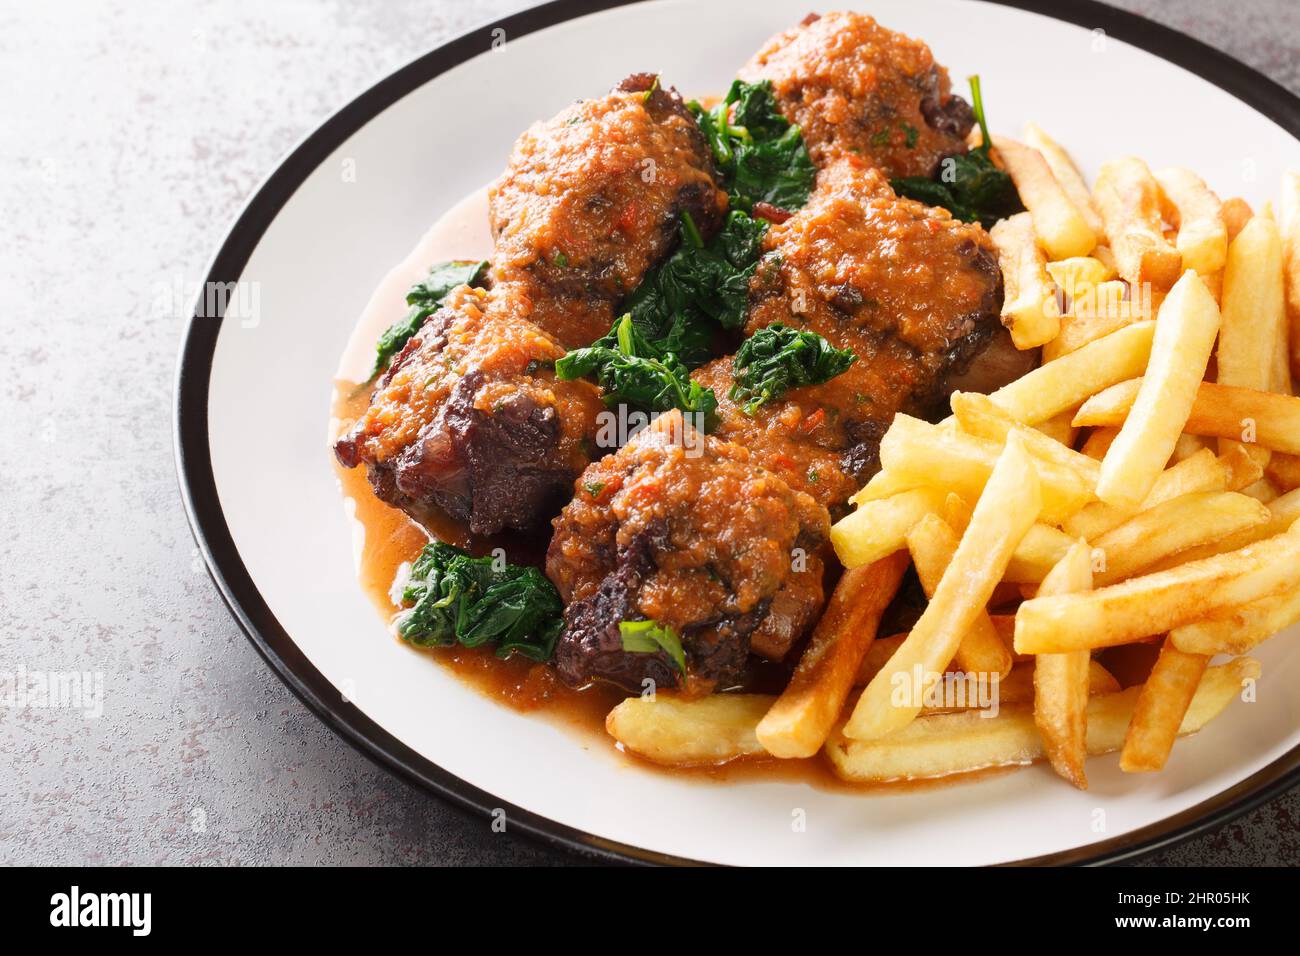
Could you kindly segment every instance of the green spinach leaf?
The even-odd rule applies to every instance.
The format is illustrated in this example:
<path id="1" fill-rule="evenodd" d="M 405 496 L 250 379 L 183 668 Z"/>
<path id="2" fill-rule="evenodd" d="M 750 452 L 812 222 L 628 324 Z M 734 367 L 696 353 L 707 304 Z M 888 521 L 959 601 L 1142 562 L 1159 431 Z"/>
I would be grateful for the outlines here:
<path id="1" fill-rule="evenodd" d="M 493 642 L 500 657 L 518 653 L 538 662 L 549 659 L 562 627 L 563 602 L 553 584 L 536 567 L 507 564 L 501 568 L 492 557 L 475 558 L 460 549 L 440 541 L 425 546 L 412 568 L 411 575 L 403 593 L 403 602 L 409 606 L 396 625 L 400 637 L 418 646 L 448 646 L 457 643 L 470 648 Z"/>
<path id="2" fill-rule="evenodd" d="M 845 371 L 858 358 L 851 350 L 834 348 L 826 339 L 811 331 L 793 329 L 777 323 L 756 333 L 744 342 L 734 358 L 735 379 L 729 395 L 733 400 L 745 403 L 742 410 L 751 415 L 762 405 L 779 397 L 791 388 L 823 383 Z"/>
<path id="3" fill-rule="evenodd" d="M 629 312 L 616 321 L 609 334 L 590 347 L 571 351 L 556 362 L 556 377 L 562 381 L 585 377 L 594 380 L 602 389 L 606 403 L 612 405 L 623 403 L 648 412 L 661 412 L 676 408 L 686 413 L 702 416 L 706 427 L 711 427 L 717 403 L 715 394 L 690 379 L 689 370 L 674 353 L 647 339 L 639 332 Z"/>
<path id="4" fill-rule="evenodd" d="M 1000 219 L 1024 210 L 1011 177 L 995 165 L 990 157 L 991 136 L 987 126 L 978 75 L 969 78 L 973 110 L 982 133 L 982 144 L 964 154 L 943 160 L 934 178 L 910 177 L 892 179 L 891 184 L 897 194 L 931 205 L 945 208 L 956 218 L 970 222 L 978 222 L 988 229 Z"/>
<path id="5" fill-rule="evenodd" d="M 815 171 L 798 127 L 789 123 L 777 108 L 770 81 L 753 84 L 735 80 L 722 102 L 709 111 L 694 101 L 688 105 L 711 147 L 733 207 L 748 212 L 761 201 L 786 210 L 796 210 L 806 202 L 813 187 Z"/>

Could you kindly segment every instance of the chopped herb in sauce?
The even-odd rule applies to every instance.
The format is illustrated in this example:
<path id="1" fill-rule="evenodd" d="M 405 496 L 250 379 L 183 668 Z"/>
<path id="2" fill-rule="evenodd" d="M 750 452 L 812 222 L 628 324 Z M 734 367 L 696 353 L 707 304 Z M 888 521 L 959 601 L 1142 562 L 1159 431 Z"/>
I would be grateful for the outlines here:
<path id="1" fill-rule="evenodd" d="M 672 628 L 651 620 L 621 621 L 619 627 L 623 650 L 632 653 L 652 653 L 665 652 L 679 671 L 684 674 L 686 670 L 685 655 L 679 638 Z"/>

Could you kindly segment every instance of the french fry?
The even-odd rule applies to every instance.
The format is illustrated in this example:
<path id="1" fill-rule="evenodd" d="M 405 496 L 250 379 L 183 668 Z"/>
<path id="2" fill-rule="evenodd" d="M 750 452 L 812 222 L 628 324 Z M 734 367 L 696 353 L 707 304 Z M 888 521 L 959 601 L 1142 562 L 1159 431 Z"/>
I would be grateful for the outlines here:
<path id="1" fill-rule="evenodd" d="M 1029 707 L 1010 706 L 1002 708 L 996 717 L 987 717 L 982 710 L 923 717 L 891 736 L 865 742 L 833 733 L 825 749 L 834 771 L 842 779 L 863 784 L 940 777 L 988 767 L 1026 764 L 1044 756 L 1044 746 Z M 1260 664 L 1251 658 L 1239 658 L 1223 665 L 1207 668 L 1178 731 L 1182 735 L 1195 733 L 1216 717 L 1241 693 L 1243 682 L 1259 678 Z M 1087 745 L 1090 756 L 1107 753 L 1121 748 L 1141 690 L 1138 686 L 1120 692 L 1092 698 L 1088 703 Z"/>
<path id="2" fill-rule="evenodd" d="M 1207 382 L 1201 382 L 1183 430 L 1192 434 L 1250 440 L 1272 450 L 1300 456 L 1300 398 Z M 1083 403 L 1073 421 L 1076 426 L 1111 426 L 1124 424 L 1143 381 L 1137 379 L 1106 388 Z"/>
<path id="3" fill-rule="evenodd" d="M 868 648 L 864 656 L 854 681 L 854 686 L 865 686 L 886 664 L 907 637 L 908 633 L 903 633 L 877 638 Z"/>
<path id="4" fill-rule="evenodd" d="M 1046 161 L 1053 175 L 1077 210 L 1082 214 L 1092 232 L 1099 238 L 1104 235 L 1104 224 L 1092 201 L 1091 195 L 1081 174 L 1065 150 L 1036 124 L 1028 123 L 1023 130 L 1025 143 L 1039 152 Z"/>
<path id="5" fill-rule="evenodd" d="M 1225 470 L 1226 478 L 1225 489 L 1229 491 L 1241 491 L 1260 480 L 1263 474 L 1258 462 L 1239 445 L 1219 457 L 1219 462 Z"/>
<path id="6" fill-rule="evenodd" d="M 1097 245 L 1097 235 L 1056 178 L 1046 159 L 1038 150 L 1008 138 L 994 135 L 993 143 L 1025 206 L 1032 217 L 1033 229 L 1039 244 L 1053 260 L 1087 255 Z"/>
<path id="7" fill-rule="evenodd" d="M 1194 172 L 1184 168 L 1166 168 L 1154 174 L 1169 205 L 1165 218 L 1177 223 L 1176 249 L 1182 255 L 1182 268 L 1194 270 L 1204 277 L 1224 268 L 1228 247 L 1227 231 L 1220 214 L 1221 201 Z"/>
<path id="8" fill-rule="evenodd" d="M 884 470 L 919 483 L 932 483 L 957 494 L 965 501 L 972 502 L 979 498 L 1002 450 L 1001 443 L 975 437 L 956 429 L 947 429 L 898 413 L 880 445 L 880 457 Z M 1044 521 L 1059 521 L 1092 500 L 1091 490 L 1077 471 L 1054 462 L 1031 456 L 1041 484 Z M 885 531 L 870 535 L 876 539 Z M 892 525 L 886 531 L 891 535 L 894 529 Z"/>
<path id="9" fill-rule="evenodd" d="M 1278 498 L 1281 492 L 1266 478 L 1262 478 L 1254 483 L 1242 489 L 1242 494 L 1253 498 L 1266 504 Z"/>
<path id="10" fill-rule="evenodd" d="M 768 753 L 781 758 L 810 757 L 822 747 L 845 703 L 868 646 L 872 643 L 882 613 L 896 592 L 907 565 L 906 555 L 899 551 L 872 564 L 848 570 L 842 576 L 786 688 L 757 725 L 756 736 Z"/>
<path id="11" fill-rule="evenodd" d="M 1220 209 L 1220 215 L 1225 225 L 1229 242 L 1233 241 L 1247 223 L 1254 215 L 1252 208 L 1242 197 L 1233 197 L 1223 202 Z"/>
<path id="12" fill-rule="evenodd" d="M 1125 772 L 1157 771 L 1163 769 L 1188 709 L 1209 663 L 1209 656 L 1182 652 L 1166 639 L 1155 664 L 1139 695 L 1126 735 L 1120 758 L 1120 769 Z"/>
<path id="13" fill-rule="evenodd" d="M 854 739 L 872 739 L 896 731 L 915 719 L 927 690 L 952 660 L 962 639 L 985 608 L 1018 543 L 1037 518 L 1042 506 L 1038 476 L 1032 461 L 1017 436 L 1011 434 L 974 509 L 969 526 L 924 612 L 900 648 L 864 691 L 843 731 Z M 904 681 L 912 681 L 914 668 L 919 668 L 920 685 L 896 701 L 896 674 Z"/>
<path id="14" fill-rule="evenodd" d="M 1004 285 L 1004 301 L 1001 314 L 1003 325 L 1009 329 L 1015 347 L 1022 350 L 1039 346 L 1055 337 L 1060 329 L 1060 311 L 1050 279 L 1045 269 L 1045 258 L 1036 241 L 1030 213 L 1021 213 L 999 222 L 988 232 L 996 247 Z"/>
<path id="15" fill-rule="evenodd" d="M 1032 427 L 1042 434 L 1068 448 L 1073 447 L 1078 431 L 1071 423 L 1074 415 L 1074 410 L 1068 409 Z"/>
<path id="16" fill-rule="evenodd" d="M 1112 584 L 1134 575 L 1171 556 L 1188 549 L 1235 533 L 1267 524 L 1271 515 L 1266 507 L 1252 497 L 1232 492 L 1196 492 L 1175 497 L 1140 512 L 1093 541 L 1094 548 L 1104 559 L 1104 565 L 1095 576 L 1098 586 Z"/>
<path id="17" fill-rule="evenodd" d="M 1175 629 L 1168 635 L 1175 647 L 1187 653 L 1205 655 L 1245 653 L 1282 630 L 1300 621 L 1300 588 L 1224 611 L 1214 616 Z"/>
<path id="18" fill-rule="evenodd" d="M 1281 240 L 1277 226 L 1272 220 L 1257 216 L 1245 226 L 1229 248 L 1224 274 L 1222 325 L 1217 353 L 1217 380 L 1218 384 L 1269 391 L 1273 388 L 1274 361 L 1285 326 Z M 1268 463 L 1269 449 L 1254 446 L 1247 449 L 1262 465 Z M 1222 439 L 1220 449 L 1225 450 L 1234 440 Z"/>
<path id="19" fill-rule="evenodd" d="M 964 691 L 965 700 L 924 707 L 919 716 L 963 711 L 982 707 L 978 680 L 997 681 L 997 703 L 999 708 L 1006 705 L 1033 704 L 1035 689 L 1036 660 L 1041 660 L 1041 655 L 1015 664 L 1006 676 L 998 678 L 950 669 L 947 674 L 952 675 L 951 684 L 959 694 Z M 1117 679 L 1099 663 L 1084 654 L 1085 663 L 1082 686 L 1085 692 L 1084 702 L 1089 697 L 1120 692 L 1122 688 Z M 991 698 L 992 690 L 984 693 L 985 701 Z M 966 678 L 960 682 L 957 677 Z"/>
<path id="20" fill-rule="evenodd" d="M 925 516 L 907 535 L 907 545 L 920 581 L 927 598 L 932 598 L 959 544 L 958 536 L 949 525 L 936 515 Z M 1009 672 L 1012 662 L 1010 654 L 996 632 L 986 611 L 981 611 L 975 615 L 973 624 L 962 638 L 954 657 L 957 667 L 966 672 L 996 673 L 1001 677 Z"/>
<path id="21" fill-rule="evenodd" d="M 1035 425 L 1079 404 L 1106 388 L 1141 375 L 1146 370 L 1157 323 L 1147 320 L 1127 326 L 1026 374 L 992 393 L 991 399 L 1023 424 Z M 1080 425 L 1078 414 L 1072 424 Z"/>
<path id="22" fill-rule="evenodd" d="M 1112 264 L 1092 256 L 1079 256 L 1057 261 L 1047 261 L 1046 268 L 1053 281 L 1071 301 L 1085 299 L 1096 286 L 1104 282 L 1115 280 L 1117 275 Z"/>
<path id="23" fill-rule="evenodd" d="M 977 393 L 954 392 L 950 399 L 952 410 L 962 430 L 977 437 L 1002 443 L 1011 432 L 1018 432 L 1026 448 L 1035 458 L 1051 462 L 1076 472 L 1090 490 L 1094 488 L 1100 471 L 1098 462 L 1037 430 L 1020 425 L 1011 415 L 985 395 Z"/>
<path id="24" fill-rule="evenodd" d="M 1099 461 L 1104 458 L 1106 452 L 1120 431 L 1117 427 L 1100 427 L 1091 429 L 1086 440 L 1080 450 L 1082 454 Z"/>
<path id="25" fill-rule="evenodd" d="M 1288 172 L 1283 176 L 1281 207 L 1281 231 L 1285 277 L 1286 306 L 1288 315 L 1289 359 L 1292 376 L 1300 380 L 1300 172 Z"/>
<path id="26" fill-rule="evenodd" d="M 1185 494 L 1228 490 L 1229 470 L 1208 448 L 1197 453 L 1161 473 L 1139 509 L 1139 513 Z M 1093 541 L 1122 524 L 1133 516 L 1132 512 L 1098 501 L 1089 504 L 1062 522 L 1062 528 L 1070 535 Z"/>
<path id="27" fill-rule="evenodd" d="M 1179 462 L 1191 456 L 1200 450 L 1210 447 L 1210 443 L 1199 436 L 1183 433 L 1176 442 L 1174 450 L 1171 456 L 1171 462 Z"/>
<path id="28" fill-rule="evenodd" d="M 1034 720 L 1042 738 L 1045 753 L 1054 770 L 1078 789 L 1088 788 L 1084 764 L 1087 753 L 1087 704 L 1089 696 L 1091 656 L 1087 650 L 1058 654 L 1040 654 L 1034 660 Z M 1041 596 L 1091 590 L 1092 586 L 1091 552 L 1086 542 L 1081 539 L 1072 545 L 1067 553 L 1045 578 L 1039 590 Z"/>
<path id="29" fill-rule="evenodd" d="M 1041 523 L 1035 523 L 1026 533 L 1017 546 L 1004 574 L 1004 579 L 1009 582 L 1036 584 L 1042 581 L 1053 567 L 1065 556 L 1075 539 L 1054 527 Z"/>
<path id="30" fill-rule="evenodd" d="M 927 514 L 938 512 L 944 507 L 946 493 L 935 487 L 921 487 L 889 497 L 864 502 L 831 527 L 831 543 L 842 564 L 850 569 L 869 564 L 905 547 L 906 533 Z"/>
<path id="31" fill-rule="evenodd" d="M 1196 274 L 1189 272 L 1179 279 L 1161 306 L 1147 370 L 1131 411 L 1103 461 L 1096 489 L 1097 499 L 1120 508 L 1136 509 L 1147 496 L 1168 460 L 1190 412 L 1220 325 L 1219 309 Z"/>
<path id="32" fill-rule="evenodd" d="M 672 697 L 661 693 L 652 698 L 634 697 L 626 699 L 612 709 L 606 719 L 606 729 L 626 750 L 655 763 L 680 767 L 714 765 L 745 756 L 762 755 L 765 751 L 757 736 L 757 726 L 774 701 L 773 696 L 757 694 L 716 694 L 689 700 Z"/>
<path id="33" fill-rule="evenodd" d="M 1274 453 L 1271 458 L 1265 473 L 1270 481 L 1281 490 L 1288 492 L 1300 487 L 1300 456 L 1278 453 Z"/>
<path id="34" fill-rule="evenodd" d="M 1163 290 L 1173 286 L 1182 271 L 1182 255 L 1163 237 L 1160 187 L 1143 161 L 1133 156 L 1104 164 L 1097 178 L 1094 189 L 1094 200 L 1104 222 L 1109 247 L 1114 253 L 1119 275 L 1135 287 L 1150 283 L 1153 288 Z"/>
<path id="35" fill-rule="evenodd" d="M 1123 281 L 1112 280 L 1099 283 L 1073 302 L 1069 311 L 1062 316 L 1060 332 L 1057 337 L 1043 346 L 1043 362 L 1053 361 L 1134 322 L 1155 319 L 1156 312 L 1153 295 L 1148 288 L 1140 291 L 1136 300 L 1128 298 L 1129 289 Z"/>
<path id="36" fill-rule="evenodd" d="M 1053 653 L 1118 645 L 1169 631 L 1208 615 L 1295 587 L 1300 576 L 1300 526 L 1282 534 L 1234 551 L 1137 577 L 1086 593 L 1039 597 L 1023 602 L 1016 614 L 1015 647 L 1021 653 Z"/>
<path id="37" fill-rule="evenodd" d="M 1255 543 L 1284 533 L 1300 519 L 1300 493 L 1290 492 L 1269 502 L 1265 506 L 1269 513 L 1269 519 L 1265 524 L 1253 526 L 1201 546 L 1191 548 L 1153 566 L 1150 571 L 1166 570 L 1177 565 L 1199 560 L 1239 549 Z"/>

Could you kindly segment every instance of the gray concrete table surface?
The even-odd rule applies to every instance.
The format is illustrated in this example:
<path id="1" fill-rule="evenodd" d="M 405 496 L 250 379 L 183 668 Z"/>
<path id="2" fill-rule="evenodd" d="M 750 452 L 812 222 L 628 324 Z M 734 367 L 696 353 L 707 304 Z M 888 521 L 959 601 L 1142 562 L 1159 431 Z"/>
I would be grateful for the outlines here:
<path id="1" fill-rule="evenodd" d="M 573 858 L 508 833 L 501 835 L 378 769 L 332 734 L 281 685 L 242 636 L 203 569 L 179 501 L 171 445 L 172 376 L 187 303 L 169 304 L 169 290 L 195 283 L 236 211 L 288 147 L 363 88 L 426 49 L 472 26 L 527 5 L 513 0 L 238 0 L 217 4 L 173 0 L 0 2 L 0 312 L 3 407 L 0 424 L 0 671 L 90 669 L 105 673 L 104 716 L 94 721 L 68 710 L 0 707 L 0 864 L 552 864 Z M 1120 5 L 1197 36 L 1300 92 L 1300 6 L 1288 0 L 1123 0 Z M 1214 832 L 1148 859 L 1152 864 L 1300 864 L 1300 793 L 1292 792 Z"/>

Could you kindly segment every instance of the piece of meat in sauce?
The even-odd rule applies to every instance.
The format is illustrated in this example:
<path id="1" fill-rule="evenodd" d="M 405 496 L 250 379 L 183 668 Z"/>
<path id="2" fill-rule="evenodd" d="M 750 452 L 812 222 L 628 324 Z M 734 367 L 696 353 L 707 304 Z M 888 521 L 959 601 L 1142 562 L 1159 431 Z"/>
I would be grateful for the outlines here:
<path id="1" fill-rule="evenodd" d="M 749 415 L 727 395 L 733 381 L 732 357 L 720 358 L 697 371 L 693 378 L 716 391 L 721 424 L 707 442 L 710 449 L 744 448 L 746 472 L 763 474 L 765 486 L 814 504 L 822 527 L 877 466 L 878 444 L 897 410 L 931 410 L 945 393 L 945 382 L 984 358 L 999 332 L 1000 277 L 990 240 L 980 227 L 953 220 L 946 212 L 896 197 L 879 171 L 843 159 L 822 170 L 808 205 L 765 236 L 764 258 L 751 284 L 747 335 L 777 322 L 817 332 L 837 347 L 853 349 L 859 360 L 828 383 L 793 390 Z M 725 474 L 736 469 L 708 457 L 692 463 L 691 481 L 670 484 L 681 493 L 661 496 L 660 460 L 654 455 L 625 450 L 588 469 L 578 484 L 578 495 L 557 520 L 547 571 L 563 592 L 579 598 L 568 614 L 571 636 L 562 639 L 561 676 L 573 684 L 601 677 L 635 691 L 633 677 L 653 676 L 660 684 L 670 666 L 664 656 L 621 652 L 616 623 L 629 615 L 667 621 L 733 620 L 737 599 L 726 576 L 693 580 L 665 601 L 645 602 L 642 587 L 677 561 L 696 562 L 741 541 L 751 550 L 775 555 L 791 548 L 788 525 L 754 520 L 734 531 L 732 510 L 746 504 Z M 772 566 L 768 604 L 744 602 L 749 650 L 771 660 L 782 660 L 815 619 L 822 605 L 822 564 L 813 535 L 803 535 L 807 558 L 801 573 Z M 607 498 L 610 490 L 649 486 L 654 495 Z M 691 532 L 674 540 L 663 534 L 665 527 L 689 527 Z M 732 635 L 736 657 L 745 641 Z"/>
<path id="2" fill-rule="evenodd" d="M 479 534 L 533 527 L 569 496 L 573 479 L 590 460 L 589 442 L 602 406 L 596 387 L 584 381 L 556 382 L 552 363 L 566 352 L 552 337 L 518 316 L 508 294 L 463 286 L 454 290 L 398 355 L 379 382 L 366 412 L 335 445 L 336 456 L 346 468 L 366 464 L 377 496 L 419 518 L 434 506 Z"/>
<path id="3" fill-rule="evenodd" d="M 740 676 L 752 644 L 785 640 L 785 632 L 804 631 L 821 605 L 823 568 L 817 552 L 829 534 L 829 516 L 811 497 L 791 489 L 740 446 L 697 432 L 675 411 L 661 416 L 614 454 L 589 466 L 575 486 L 575 497 L 555 521 L 555 532 L 547 557 L 547 570 L 566 602 L 566 628 L 556 648 L 555 664 L 562 679 L 574 687 L 602 679 L 637 694 L 649 678 L 658 688 L 681 686 L 683 679 L 666 653 L 623 651 L 620 621 L 653 620 L 672 628 L 681 639 L 687 658 L 690 690 L 725 689 Z"/>
<path id="4" fill-rule="evenodd" d="M 731 358 L 719 359 L 696 372 L 695 379 L 718 395 L 720 423 L 716 435 L 747 447 L 754 457 L 796 489 L 805 491 L 835 513 L 878 467 L 878 443 L 898 410 L 926 416 L 942 408 L 952 376 L 968 373 L 974 363 L 1002 362 L 1007 348 L 998 318 L 1002 296 L 1000 274 L 992 241 L 980 226 L 953 219 L 946 211 L 896 196 L 881 173 L 850 157 L 823 168 L 809 202 L 786 222 L 770 227 L 763 243 L 764 257 L 751 284 L 746 334 L 750 335 L 775 323 L 816 332 L 838 348 L 850 348 L 858 358 L 846 371 L 825 383 L 791 390 L 748 415 L 728 395 L 734 376 Z M 1032 360 L 1011 356 L 1012 364 L 1022 372 Z"/>
<path id="5" fill-rule="evenodd" d="M 772 37 L 738 73 L 747 82 L 771 81 L 778 106 L 787 119 L 799 125 L 813 161 L 819 168 L 841 155 L 853 154 L 882 169 L 888 177 L 931 176 L 943 157 L 966 152 L 966 137 L 975 121 L 970 105 L 953 93 L 947 70 L 936 62 L 926 44 L 880 26 L 872 17 L 850 11 L 808 17 L 801 25 Z"/>
<path id="6" fill-rule="evenodd" d="M 606 96 L 580 102 L 524 134 L 516 144 L 510 166 L 491 189 L 490 214 L 495 246 L 488 275 L 489 293 L 458 289 L 395 360 L 375 391 L 369 411 L 336 445 L 337 458 L 348 468 L 364 462 L 377 495 L 419 519 L 437 507 L 478 535 L 541 526 L 568 497 L 573 481 L 596 452 L 595 414 L 602 408 L 596 388 L 586 382 L 556 382 L 550 366 L 570 348 L 585 346 L 609 331 L 616 305 L 675 244 L 682 212 L 689 212 L 705 236 L 718 228 L 727 199 L 715 184 L 709 149 L 676 93 L 649 74 L 637 74 Z"/>
<path id="7" fill-rule="evenodd" d="M 490 222 L 496 246 L 488 276 L 492 288 L 510 286 L 524 309 L 523 316 L 553 336 L 567 348 L 584 347 L 610 330 L 618 302 L 634 290 L 648 270 L 676 246 L 682 212 L 688 212 L 706 240 L 720 227 L 727 200 L 716 184 L 711 150 L 677 93 L 654 74 L 634 74 L 605 96 L 577 102 L 552 119 L 535 125 L 518 138 L 506 170 L 490 189 Z"/>

